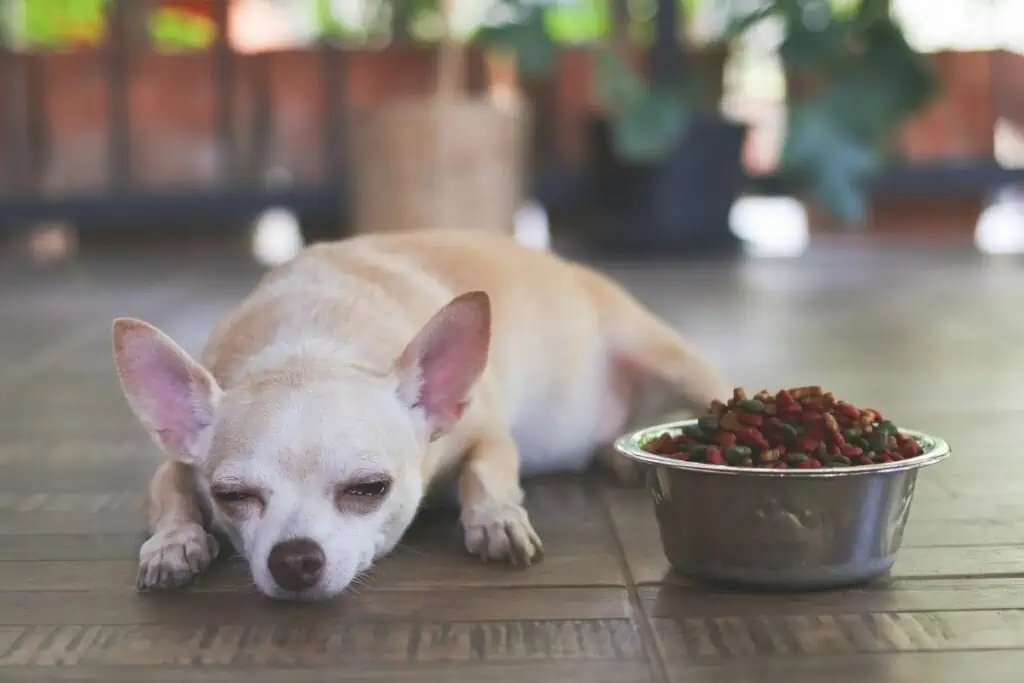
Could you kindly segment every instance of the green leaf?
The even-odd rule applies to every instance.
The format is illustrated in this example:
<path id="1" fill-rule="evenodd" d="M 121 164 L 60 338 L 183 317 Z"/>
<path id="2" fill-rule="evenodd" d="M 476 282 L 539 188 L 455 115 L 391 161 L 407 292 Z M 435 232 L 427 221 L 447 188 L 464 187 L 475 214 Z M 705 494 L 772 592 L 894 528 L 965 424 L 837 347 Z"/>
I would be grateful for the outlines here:
<path id="1" fill-rule="evenodd" d="M 598 102 L 613 111 L 620 111 L 632 108 L 644 97 L 645 85 L 644 80 L 618 52 L 606 45 L 596 48 L 595 63 L 595 94 Z"/>
<path id="2" fill-rule="evenodd" d="M 779 55 L 786 70 L 790 72 L 806 71 L 811 72 L 819 72 L 832 70 L 842 63 L 846 56 L 846 41 L 850 22 L 833 17 L 822 29 L 818 30 L 808 27 L 805 22 L 799 20 L 787 22 L 786 36 L 779 48 Z"/>
<path id="3" fill-rule="evenodd" d="M 729 42 L 738 38 L 744 33 L 765 19 L 778 13 L 779 9 L 775 2 L 738 17 L 731 18 L 728 23 L 724 32 L 723 37 L 723 42 Z"/>
<path id="4" fill-rule="evenodd" d="M 525 79 L 541 78 L 551 73 L 556 60 L 557 48 L 546 29 L 543 12 L 540 8 L 536 7 L 527 10 L 523 19 L 519 21 L 511 21 L 495 26 L 486 26 L 478 32 L 477 38 L 487 44 L 515 51 L 519 73 Z"/>
<path id="5" fill-rule="evenodd" d="M 780 170 L 801 181 L 828 212 L 850 226 L 863 225 L 866 220 L 868 201 L 866 190 L 867 182 L 880 165 L 880 157 L 875 147 L 851 134 L 834 110 L 835 99 L 824 98 L 811 103 L 791 105 L 786 136 L 780 161 Z"/>
<path id="6" fill-rule="evenodd" d="M 626 161 L 645 163 L 657 161 L 669 154 L 680 145 L 688 128 L 689 112 L 683 96 L 673 89 L 655 86 L 648 89 L 632 105 L 618 114 L 612 121 L 612 145 L 617 154 Z"/>

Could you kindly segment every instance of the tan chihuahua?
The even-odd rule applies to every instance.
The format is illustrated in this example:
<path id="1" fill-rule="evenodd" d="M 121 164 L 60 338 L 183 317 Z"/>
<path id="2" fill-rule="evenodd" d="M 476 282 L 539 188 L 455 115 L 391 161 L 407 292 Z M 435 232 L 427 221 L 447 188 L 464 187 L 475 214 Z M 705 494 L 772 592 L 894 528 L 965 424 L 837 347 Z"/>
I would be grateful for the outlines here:
<path id="1" fill-rule="evenodd" d="M 113 342 L 118 375 L 131 410 L 168 457 L 150 485 L 149 538 L 140 549 L 139 588 L 170 588 L 187 583 L 217 556 L 218 544 L 208 530 L 222 533 L 248 561 L 258 590 L 274 598 L 323 600 L 339 594 L 377 558 L 392 550 L 410 525 L 428 489 L 447 473 L 454 473 L 466 550 L 483 558 L 527 564 L 541 557 L 542 545 L 522 504 L 521 475 L 582 469 L 621 432 L 640 419 L 640 398 L 660 386 L 677 406 L 698 409 L 729 392 L 728 384 L 675 331 L 599 273 L 498 235 L 453 231 L 364 236 L 308 247 L 293 261 L 268 273 L 247 299 L 215 329 L 198 363 L 160 330 L 133 318 L 114 321 Z M 627 460 L 614 465 L 625 477 Z"/>

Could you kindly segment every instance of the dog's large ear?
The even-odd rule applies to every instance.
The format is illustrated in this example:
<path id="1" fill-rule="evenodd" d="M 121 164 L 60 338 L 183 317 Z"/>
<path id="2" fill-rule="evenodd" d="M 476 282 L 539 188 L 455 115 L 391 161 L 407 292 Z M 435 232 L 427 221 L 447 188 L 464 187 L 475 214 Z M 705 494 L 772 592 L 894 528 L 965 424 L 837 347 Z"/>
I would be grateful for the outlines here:
<path id="1" fill-rule="evenodd" d="M 462 414 L 468 401 L 468 394 L 486 366 L 491 336 L 491 313 L 489 296 L 483 291 L 472 291 L 456 297 L 433 316 L 409 344 L 395 363 L 395 372 L 399 379 L 399 395 L 410 407 L 423 412 L 432 440 L 447 432 Z"/>
<path id="2" fill-rule="evenodd" d="M 133 318 L 117 318 L 113 325 L 113 346 L 117 371 L 130 408 L 152 438 L 173 459 L 192 464 L 205 455 L 203 441 L 204 432 L 212 423 L 221 392 L 213 377 L 168 336 L 148 323 Z"/>

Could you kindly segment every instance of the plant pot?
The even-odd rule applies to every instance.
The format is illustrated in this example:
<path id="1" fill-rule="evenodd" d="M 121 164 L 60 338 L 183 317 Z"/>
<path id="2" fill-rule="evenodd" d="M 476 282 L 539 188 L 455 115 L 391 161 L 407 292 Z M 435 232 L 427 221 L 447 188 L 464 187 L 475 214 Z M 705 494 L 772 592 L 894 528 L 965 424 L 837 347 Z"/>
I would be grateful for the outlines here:
<path id="1" fill-rule="evenodd" d="M 527 146 L 531 117 L 527 103 L 505 109 L 480 96 L 399 101 L 354 111 L 350 121 L 348 145 L 352 167 L 353 230 L 356 234 L 434 229 L 467 229 L 511 233 L 523 193 Z"/>
<path id="2" fill-rule="evenodd" d="M 686 254 L 734 251 L 740 242 L 730 230 L 729 214 L 743 187 L 742 149 L 748 126 L 714 115 L 694 116 L 686 137 L 677 148 L 662 161 L 648 165 L 627 164 L 617 160 L 612 152 L 607 120 L 596 120 L 592 129 L 595 158 L 592 188 L 597 215 L 590 224 L 588 239 L 597 250 L 622 254 L 679 256 Z"/>

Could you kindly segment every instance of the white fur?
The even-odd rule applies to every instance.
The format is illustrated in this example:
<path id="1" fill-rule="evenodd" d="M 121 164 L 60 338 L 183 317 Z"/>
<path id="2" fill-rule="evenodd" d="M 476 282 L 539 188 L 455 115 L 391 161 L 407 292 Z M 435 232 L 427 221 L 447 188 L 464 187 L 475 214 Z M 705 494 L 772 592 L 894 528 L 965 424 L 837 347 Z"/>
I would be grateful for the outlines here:
<path id="1" fill-rule="evenodd" d="M 450 472 L 457 478 L 466 548 L 486 558 L 528 562 L 540 556 L 541 544 L 523 507 L 519 475 L 582 469 L 591 463 L 595 449 L 613 439 L 634 415 L 636 380 L 656 378 L 689 405 L 703 404 L 727 390 L 716 374 L 674 333 L 614 285 L 597 274 L 501 238 L 459 232 L 364 238 L 308 248 L 289 264 L 273 272 L 216 328 L 198 364 L 154 327 L 126 318 L 115 323 L 115 357 L 130 408 L 172 459 L 153 479 L 150 523 L 154 535 L 140 553 L 140 587 L 173 587 L 199 572 L 217 552 L 214 546 L 202 544 L 196 501 L 205 496 L 214 513 L 214 526 L 228 536 L 249 562 L 255 584 L 267 596 L 318 600 L 339 594 L 402 538 L 430 487 Z M 324 569 L 315 584 L 297 592 L 279 586 L 267 564 L 272 547 L 291 539 L 310 539 L 323 550 Z M 365 479 L 392 481 L 391 491 L 381 498 L 337 496 Z M 217 504 L 210 492 L 224 489 L 258 492 L 259 504 Z M 167 446 L 187 443 L 187 454 Z"/>

